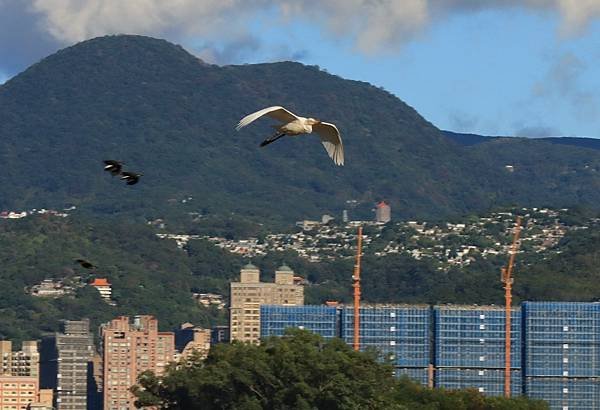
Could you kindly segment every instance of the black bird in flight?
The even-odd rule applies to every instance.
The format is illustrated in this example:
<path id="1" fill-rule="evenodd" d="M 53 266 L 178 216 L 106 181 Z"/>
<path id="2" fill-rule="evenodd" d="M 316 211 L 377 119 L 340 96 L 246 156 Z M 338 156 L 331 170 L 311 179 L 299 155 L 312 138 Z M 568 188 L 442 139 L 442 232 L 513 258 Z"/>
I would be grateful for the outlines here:
<path id="1" fill-rule="evenodd" d="M 90 269 L 94 269 L 95 267 L 93 264 L 83 259 L 76 259 L 75 261 L 80 264 L 83 268 Z"/>
<path id="2" fill-rule="evenodd" d="M 104 164 L 105 164 L 104 170 L 109 172 L 114 176 L 115 176 L 121 173 L 123 163 L 115 160 L 104 160 Z"/>
<path id="3" fill-rule="evenodd" d="M 132 185 L 136 184 L 139 180 L 139 178 L 144 175 L 133 172 L 122 172 L 121 175 L 121 179 L 126 181 L 127 186 L 128 185 Z"/>

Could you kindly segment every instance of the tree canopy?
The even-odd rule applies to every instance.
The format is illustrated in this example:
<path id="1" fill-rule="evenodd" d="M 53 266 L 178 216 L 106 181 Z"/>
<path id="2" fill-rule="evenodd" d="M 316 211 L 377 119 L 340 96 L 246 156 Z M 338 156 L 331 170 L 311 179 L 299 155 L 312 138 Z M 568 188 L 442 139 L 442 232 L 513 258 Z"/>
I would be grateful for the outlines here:
<path id="1" fill-rule="evenodd" d="M 198 409 L 265 409 L 269 410 L 288 409 L 308 410 L 313 409 L 382 409 L 399 410 L 418 409 L 463 410 L 510 409 L 535 410 L 548 408 L 542 403 L 521 398 L 508 400 L 501 398 L 487 398 L 473 390 L 459 391 L 429 390 L 405 378 L 395 379 L 390 365 L 378 362 L 376 352 L 356 352 L 340 339 L 325 340 L 321 337 L 306 331 L 290 329 L 285 336 L 268 338 L 259 346 L 242 343 L 222 344 L 213 347 L 205 361 L 197 357 L 186 366 L 172 366 L 164 377 L 157 377 L 150 373 L 144 373 L 133 390 L 137 397 L 137 407 L 157 406 L 161 408 L 193 410 Z"/>

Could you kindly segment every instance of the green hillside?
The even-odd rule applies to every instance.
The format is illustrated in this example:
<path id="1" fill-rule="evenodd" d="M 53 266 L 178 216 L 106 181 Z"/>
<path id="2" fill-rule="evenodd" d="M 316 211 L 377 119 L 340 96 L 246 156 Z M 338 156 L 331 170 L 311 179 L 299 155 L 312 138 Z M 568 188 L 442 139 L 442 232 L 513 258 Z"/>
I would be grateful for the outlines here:
<path id="1" fill-rule="evenodd" d="M 89 219 L 73 214 L 67 218 L 31 216 L 18 220 L 0 220 L 0 339 L 27 339 L 58 330 L 60 319 L 91 318 L 94 327 L 119 315 L 152 314 L 158 317 L 162 329 L 171 329 L 186 321 L 205 326 L 226 322 L 226 310 L 206 309 L 198 306 L 190 296 L 193 291 L 219 293 L 228 297 L 229 281 L 239 279 L 240 268 L 247 260 L 203 240 L 191 240 L 184 250 L 177 248 L 173 240 L 159 239 L 152 228 L 145 225 L 123 221 Z M 375 245 L 366 249 L 362 267 L 363 300 L 370 302 L 395 303 L 455 303 L 502 304 L 503 294 L 498 273 L 507 260 L 504 254 L 486 258 L 477 257 L 469 266 L 438 270 L 439 264 L 431 259 L 416 260 L 405 254 L 374 256 Z M 568 232 L 551 252 L 541 253 L 526 249 L 517 257 L 515 291 L 515 301 L 542 300 L 592 301 L 600 292 L 600 271 L 598 267 L 600 236 L 597 222 L 590 222 L 590 214 L 573 214 L 578 225 L 589 227 Z M 352 258 L 314 263 L 300 257 L 292 250 L 253 258 L 252 262 L 261 268 L 261 280 L 272 281 L 275 269 L 286 262 L 296 273 L 308 280 L 305 290 L 306 304 L 320 304 L 327 300 L 351 301 L 351 276 L 354 262 Z M 34 297 L 27 293 L 32 286 L 50 277 L 75 285 L 75 293 L 55 299 Z M 100 299 L 98 292 L 85 284 L 95 277 L 105 277 L 112 283 L 115 306 L 110 306 Z M 92 274 L 73 261 L 83 257 L 99 267 Z M 384 236 L 384 243 L 394 235 L 394 228 L 390 226 Z"/>
<path id="2" fill-rule="evenodd" d="M 599 178 L 594 171 L 600 168 L 600 154 L 596 150 L 539 143 L 504 142 L 477 153 L 451 140 L 398 98 L 366 83 L 346 80 L 313 67 L 291 62 L 223 67 L 205 64 L 179 47 L 162 40 L 138 36 L 109 36 L 86 41 L 47 57 L 0 87 L 0 156 L 5 170 L 0 175 L 0 210 L 76 205 L 84 212 L 97 215 L 121 214 L 141 220 L 165 217 L 188 224 L 187 213 L 218 214 L 233 212 L 263 222 L 287 221 L 340 211 L 351 198 L 358 201 L 353 217 L 370 217 L 373 202 L 383 198 L 390 202 L 397 217 L 427 217 L 459 214 L 507 204 L 564 206 L 580 203 L 596 206 L 600 201 Z M 267 120 L 236 133 L 234 126 L 243 115 L 263 107 L 276 104 L 338 124 L 345 142 L 346 166 L 336 168 L 314 136 L 285 140 L 263 149 L 257 146 L 270 131 Z M 102 172 L 102 160 L 108 158 L 124 160 L 128 169 L 145 173 L 138 185 L 126 186 Z M 525 165 L 510 175 L 503 168 L 507 161 Z"/>
<path id="3" fill-rule="evenodd" d="M 171 329 L 187 321 L 205 326 L 225 319 L 225 312 L 200 307 L 192 299 L 191 290 L 195 285 L 186 255 L 173 242 L 158 239 L 150 229 L 142 225 L 123 222 L 116 224 L 72 218 L 60 218 L 28 217 L 21 220 L 0 220 L 0 339 L 21 339 L 41 336 L 45 333 L 58 331 L 60 319 L 78 320 L 83 317 L 90 317 L 94 327 L 119 315 L 151 314 L 158 317 L 162 329 Z M 27 291 L 34 285 L 51 278 L 74 286 L 76 293 L 55 299 L 30 296 Z M 85 284 L 95 277 L 107 278 L 113 286 L 113 296 L 116 306 L 110 306 L 101 299 L 97 290 Z M 73 261 L 78 258 L 83 258 L 98 266 L 94 272 L 87 271 Z"/>

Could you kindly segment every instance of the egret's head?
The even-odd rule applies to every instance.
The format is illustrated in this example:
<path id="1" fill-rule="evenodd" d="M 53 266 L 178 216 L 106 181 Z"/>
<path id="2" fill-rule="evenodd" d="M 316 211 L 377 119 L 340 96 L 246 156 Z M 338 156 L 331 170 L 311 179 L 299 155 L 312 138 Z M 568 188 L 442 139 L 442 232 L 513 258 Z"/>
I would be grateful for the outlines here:
<path id="1" fill-rule="evenodd" d="M 321 123 L 321 121 L 317 119 L 312 118 L 308 118 L 307 121 L 309 124 L 310 125 L 315 125 Z"/>

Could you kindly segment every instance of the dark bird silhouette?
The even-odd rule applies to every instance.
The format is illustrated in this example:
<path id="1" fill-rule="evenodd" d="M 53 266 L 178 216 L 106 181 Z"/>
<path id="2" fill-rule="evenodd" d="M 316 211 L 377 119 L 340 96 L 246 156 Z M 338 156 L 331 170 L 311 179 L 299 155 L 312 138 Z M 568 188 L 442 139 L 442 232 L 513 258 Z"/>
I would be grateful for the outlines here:
<path id="1" fill-rule="evenodd" d="M 93 264 L 83 259 L 76 259 L 75 261 L 80 264 L 83 268 L 90 269 L 94 269 L 95 267 Z"/>
<path id="2" fill-rule="evenodd" d="M 132 185 L 136 184 L 139 180 L 139 178 L 144 175 L 140 173 L 139 174 L 134 172 L 122 172 L 121 175 L 121 179 L 126 181 L 127 185 Z"/>
<path id="3" fill-rule="evenodd" d="M 105 164 L 104 170 L 109 172 L 114 176 L 115 176 L 121 173 L 123 163 L 115 160 L 104 160 L 104 164 Z"/>

